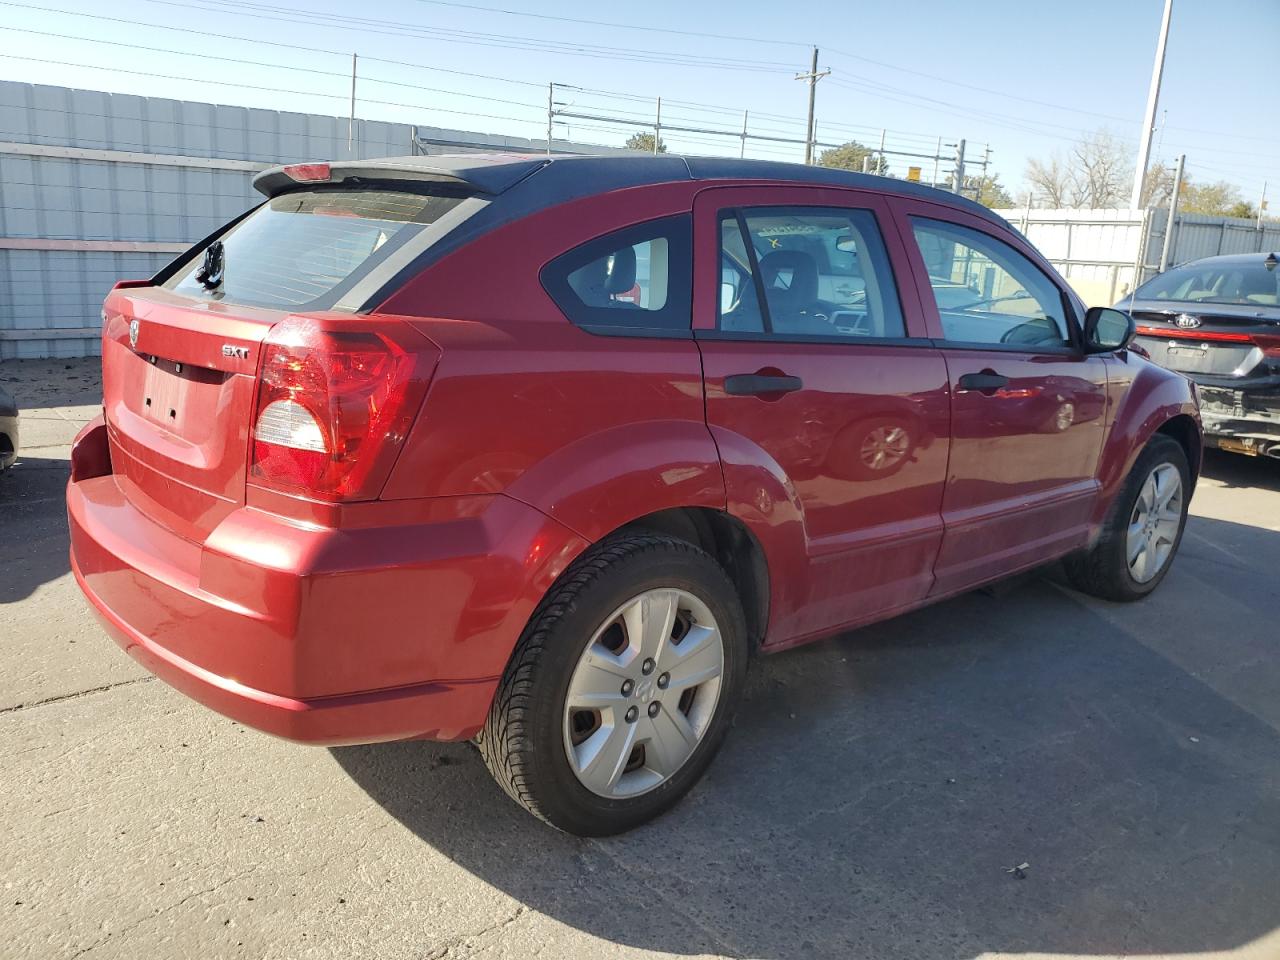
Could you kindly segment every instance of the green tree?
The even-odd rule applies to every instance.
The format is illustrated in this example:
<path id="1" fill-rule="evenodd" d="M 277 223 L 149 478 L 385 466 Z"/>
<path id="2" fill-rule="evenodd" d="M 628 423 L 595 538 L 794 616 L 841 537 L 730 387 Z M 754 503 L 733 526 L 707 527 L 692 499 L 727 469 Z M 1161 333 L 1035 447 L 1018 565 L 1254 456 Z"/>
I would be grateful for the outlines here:
<path id="1" fill-rule="evenodd" d="M 1201 184 L 1194 183 L 1184 176 L 1184 181 L 1180 192 L 1178 208 L 1180 212 L 1202 214 L 1215 216 L 1232 215 L 1228 212 L 1243 202 L 1238 188 L 1224 181 Z"/>
<path id="2" fill-rule="evenodd" d="M 629 149 L 652 154 L 654 150 L 655 134 L 647 132 L 638 132 L 631 135 L 627 140 L 625 146 Z M 662 140 L 658 138 L 657 147 L 657 153 L 666 153 L 668 148 Z"/>
<path id="3" fill-rule="evenodd" d="M 1257 210 L 1252 204 L 1246 201 L 1240 200 L 1231 206 L 1226 212 L 1227 217 L 1254 219 L 1257 217 Z"/>
<path id="4" fill-rule="evenodd" d="M 872 157 L 868 169 L 873 174 L 888 175 L 888 163 L 882 155 L 877 154 L 870 148 L 856 141 L 850 141 L 838 147 L 822 150 L 817 162 L 819 166 L 862 172 L 865 158 Z"/>
<path id="5" fill-rule="evenodd" d="M 999 174 L 994 173 L 985 177 L 965 175 L 965 194 L 972 197 L 982 204 L 993 209 L 1007 209 L 1015 205 L 1012 197 L 999 178 Z"/>

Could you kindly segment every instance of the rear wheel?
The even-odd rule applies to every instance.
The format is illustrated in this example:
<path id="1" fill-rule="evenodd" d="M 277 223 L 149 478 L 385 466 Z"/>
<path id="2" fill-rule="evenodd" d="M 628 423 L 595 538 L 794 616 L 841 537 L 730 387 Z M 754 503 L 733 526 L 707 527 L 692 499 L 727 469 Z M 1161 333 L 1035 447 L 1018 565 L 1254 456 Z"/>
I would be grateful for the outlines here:
<path id="1" fill-rule="evenodd" d="M 579 835 L 608 835 L 629 829 L 667 810 L 698 781 L 723 739 L 742 689 L 746 665 L 745 622 L 735 590 L 721 567 L 702 550 L 674 538 L 645 534 L 605 540 L 577 562 L 539 606 L 513 654 L 480 739 L 481 754 L 500 785 L 519 803 L 554 826 Z"/>
<path id="2" fill-rule="evenodd" d="M 1156 435 L 1143 450 L 1106 520 L 1097 543 L 1090 549 L 1066 558 L 1066 574 L 1076 588 L 1101 598 L 1124 602 L 1140 599 L 1154 590 L 1169 570 L 1181 540 L 1187 516 L 1190 494 L 1190 476 L 1186 455 L 1181 445 L 1168 436 Z"/>

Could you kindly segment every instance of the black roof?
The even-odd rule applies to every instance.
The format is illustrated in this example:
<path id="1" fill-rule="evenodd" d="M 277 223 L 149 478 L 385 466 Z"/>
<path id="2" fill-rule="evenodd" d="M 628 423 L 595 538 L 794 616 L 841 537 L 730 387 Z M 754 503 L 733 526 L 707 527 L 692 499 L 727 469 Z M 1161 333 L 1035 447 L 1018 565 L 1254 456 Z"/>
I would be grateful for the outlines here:
<path id="1" fill-rule="evenodd" d="M 519 214 L 579 197 L 626 187 L 685 180 L 783 181 L 837 186 L 895 193 L 948 205 L 1002 224 L 1004 219 L 971 199 L 913 182 L 831 168 L 775 161 L 665 155 L 621 154 L 604 156 L 504 154 L 458 154 L 331 162 L 331 182 L 354 178 L 430 181 L 465 186 L 483 195 L 522 194 Z M 279 165 L 256 175 L 253 186 L 268 196 L 297 185 Z"/>

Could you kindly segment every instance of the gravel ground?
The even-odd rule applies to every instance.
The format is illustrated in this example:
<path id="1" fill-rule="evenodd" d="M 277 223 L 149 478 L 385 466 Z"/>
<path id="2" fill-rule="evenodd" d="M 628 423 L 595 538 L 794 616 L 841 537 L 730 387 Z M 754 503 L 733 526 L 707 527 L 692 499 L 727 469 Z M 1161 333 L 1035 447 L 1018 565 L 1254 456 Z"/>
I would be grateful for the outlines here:
<path id="1" fill-rule="evenodd" d="M 1055 956 L 1280 957 L 1280 589 L 1280 464 L 1211 453 L 1178 562 L 1158 594 L 1141 605 L 1113 606 L 1074 594 L 1051 572 L 756 663 L 735 731 L 707 779 L 672 815 L 627 836 L 598 842 L 566 838 L 526 816 L 493 785 L 470 746 L 415 743 L 327 750 L 294 746 L 245 729 L 190 702 L 136 668 L 94 625 L 68 572 L 62 498 L 70 437 L 97 410 L 96 362 L 4 362 L 0 376 L 24 407 L 22 461 L 0 480 L 0 867 L 0 957 L 71 958 L 553 957 L 941 958 Z"/>

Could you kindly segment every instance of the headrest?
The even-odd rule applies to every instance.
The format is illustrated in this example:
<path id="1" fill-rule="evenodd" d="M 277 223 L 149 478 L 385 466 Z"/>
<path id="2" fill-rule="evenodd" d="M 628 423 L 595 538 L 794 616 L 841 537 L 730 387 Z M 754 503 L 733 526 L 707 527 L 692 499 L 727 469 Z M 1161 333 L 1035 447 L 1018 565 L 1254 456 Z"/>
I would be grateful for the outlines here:
<path id="1" fill-rule="evenodd" d="M 626 246 L 612 254 L 612 262 L 607 274 L 605 285 L 606 292 L 611 295 L 616 295 L 628 292 L 636 285 L 636 257 L 634 247 Z"/>
<path id="2" fill-rule="evenodd" d="M 818 299 L 819 276 L 816 262 L 808 253 L 792 250 L 777 250 L 769 253 L 759 260 L 759 265 L 766 294 L 771 301 L 777 299 L 794 304 L 807 304 Z"/>

